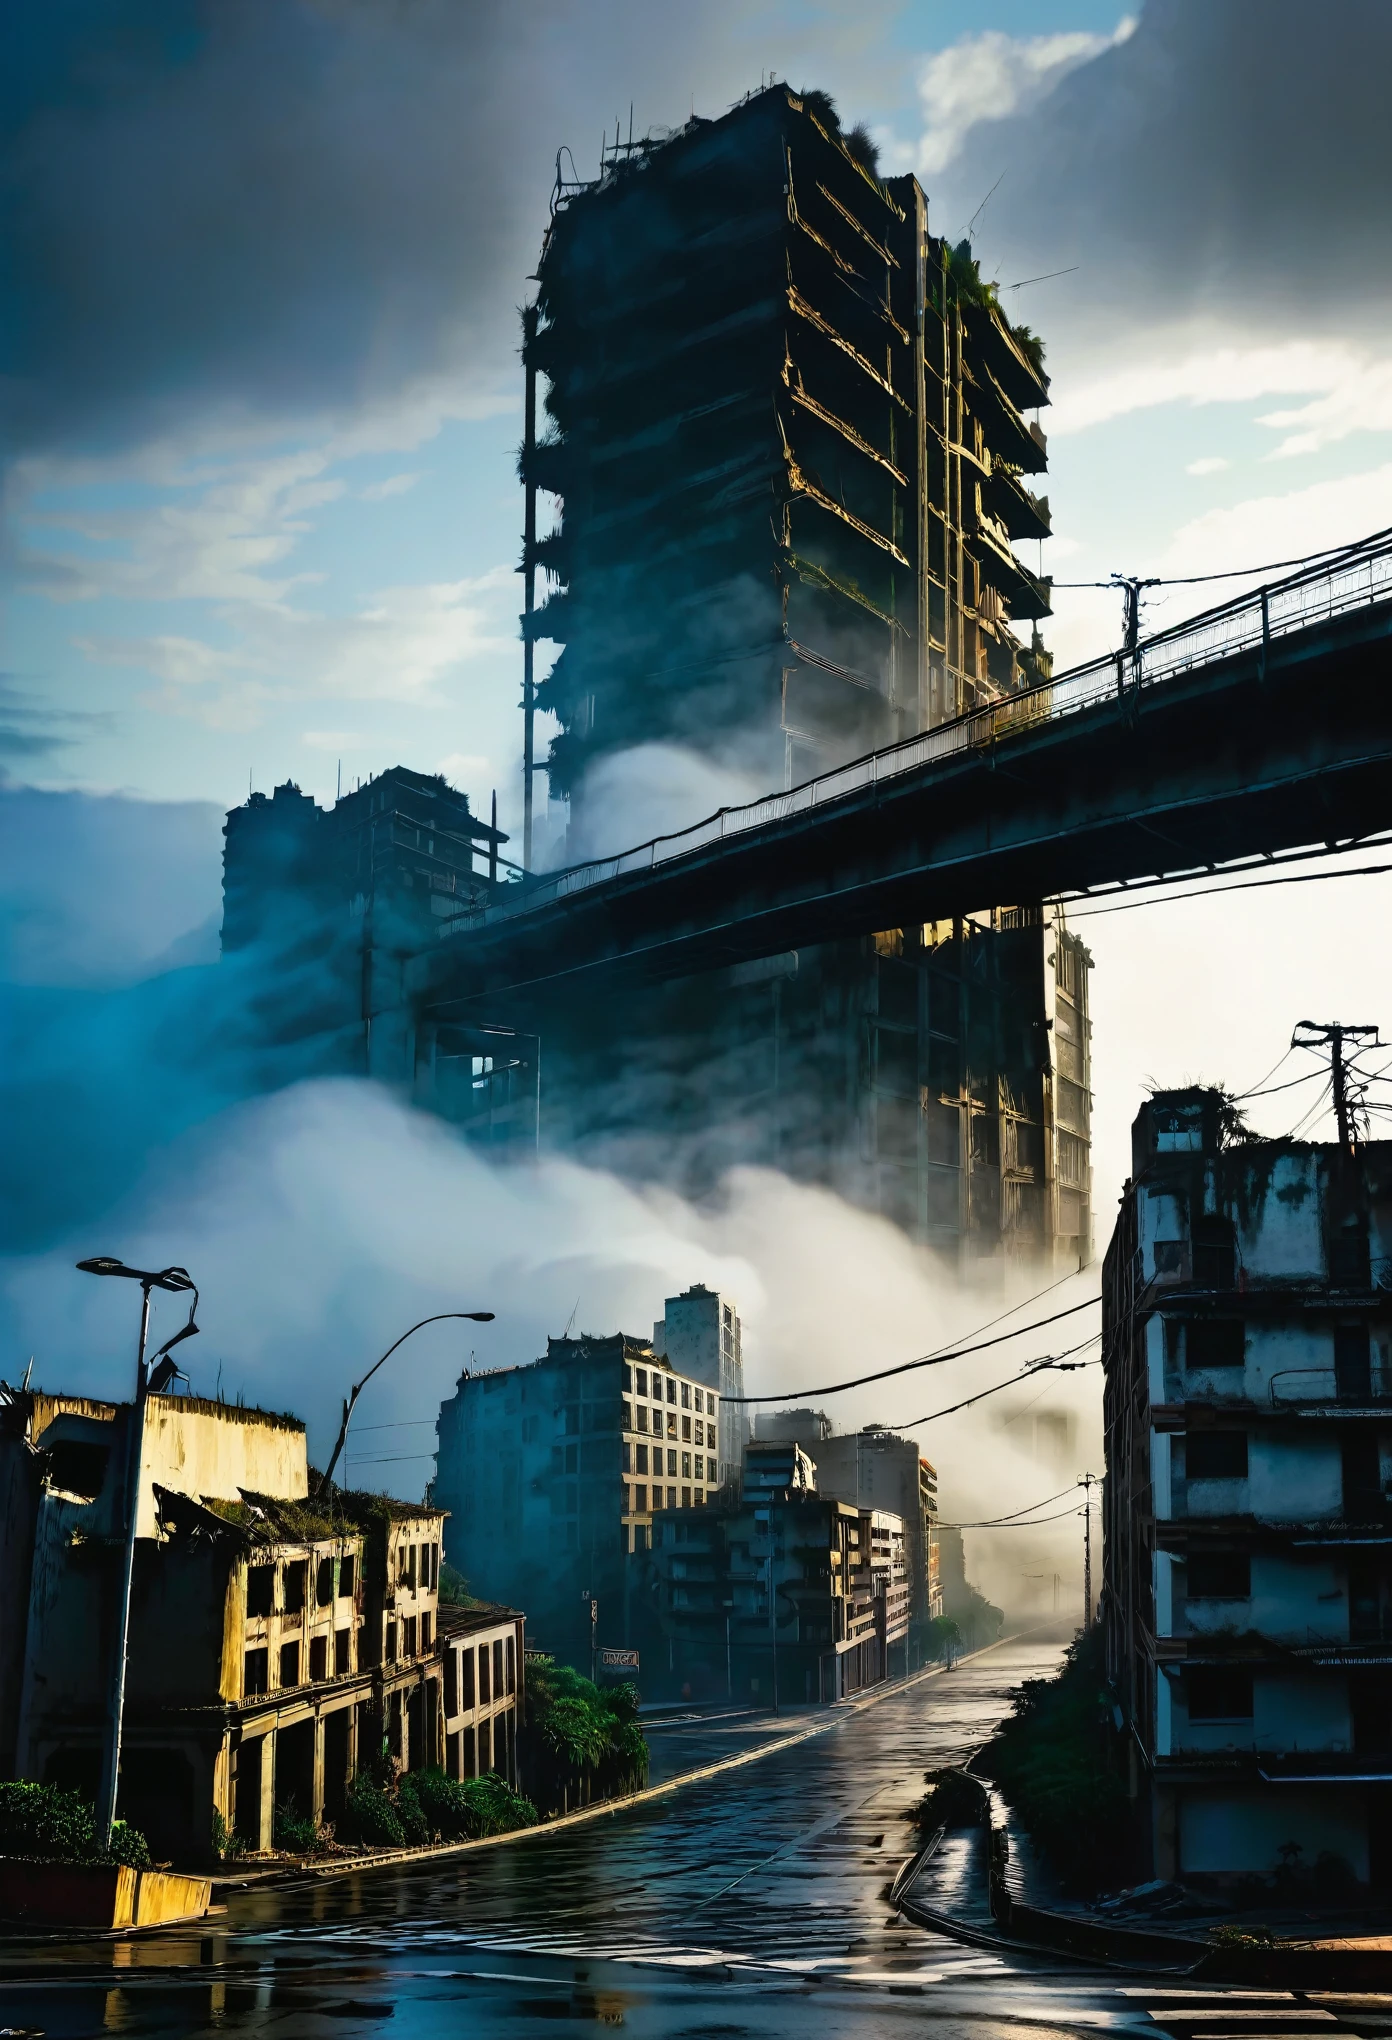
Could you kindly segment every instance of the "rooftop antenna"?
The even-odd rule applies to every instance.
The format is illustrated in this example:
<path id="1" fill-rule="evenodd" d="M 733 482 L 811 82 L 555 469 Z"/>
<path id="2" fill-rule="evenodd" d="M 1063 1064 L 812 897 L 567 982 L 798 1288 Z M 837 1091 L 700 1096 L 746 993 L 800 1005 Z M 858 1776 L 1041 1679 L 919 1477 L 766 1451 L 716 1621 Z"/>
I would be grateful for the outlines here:
<path id="1" fill-rule="evenodd" d="M 1021 280 L 1010 285 L 1000 287 L 1006 290 L 1015 291 L 1036 283 L 1077 272 L 1081 265 L 1072 265 L 1064 269 L 1054 272 L 1049 272 L 1036 277 Z"/>
<path id="2" fill-rule="evenodd" d="M 342 791 L 341 784 L 341 757 L 337 764 L 336 801 L 341 798 Z"/>
<path id="3" fill-rule="evenodd" d="M 962 238 L 969 242 L 976 223 L 984 211 L 995 191 L 1006 174 L 1004 169 L 990 189 L 972 217 Z"/>
<path id="4" fill-rule="evenodd" d="M 568 1319 L 562 1334 L 562 1339 L 568 1338 L 577 1315 L 580 1298 L 577 1296 L 576 1302 Z"/>

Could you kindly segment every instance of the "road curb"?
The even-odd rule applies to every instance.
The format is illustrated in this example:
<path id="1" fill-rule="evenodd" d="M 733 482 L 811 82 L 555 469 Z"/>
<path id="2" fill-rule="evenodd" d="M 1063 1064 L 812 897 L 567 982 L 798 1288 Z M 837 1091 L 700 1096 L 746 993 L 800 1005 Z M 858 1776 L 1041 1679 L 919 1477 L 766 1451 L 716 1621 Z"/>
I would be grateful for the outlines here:
<path id="1" fill-rule="evenodd" d="M 244 1883 L 235 1877 L 214 1879 L 214 1896 L 225 1899 L 238 1892 L 314 1885 L 331 1879 L 382 1869 L 442 1862 L 485 1850 L 548 1837 L 560 1831 L 626 1812 L 830 1732 L 854 1715 L 1037 1632 L 1014 1632 L 955 1660 L 954 1665 L 935 1664 L 894 1683 L 883 1682 L 863 1697 L 829 1706 L 825 1718 L 752 1749 L 681 1774 L 659 1784 L 556 1817 L 532 1827 L 514 1829 L 496 1835 L 318 1863 L 307 1861 L 281 1872 L 250 1876 Z"/>

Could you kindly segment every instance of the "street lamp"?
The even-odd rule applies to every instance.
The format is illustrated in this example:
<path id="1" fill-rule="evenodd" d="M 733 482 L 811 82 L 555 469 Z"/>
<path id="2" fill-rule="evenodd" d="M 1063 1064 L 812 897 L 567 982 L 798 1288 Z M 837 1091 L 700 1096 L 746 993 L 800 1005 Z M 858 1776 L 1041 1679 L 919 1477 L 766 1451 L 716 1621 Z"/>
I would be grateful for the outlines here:
<path id="1" fill-rule="evenodd" d="M 349 1398 L 344 1402 L 341 1427 L 331 1456 L 317 1491 L 321 1496 L 326 1493 L 337 1464 L 346 1444 L 348 1429 L 356 1403 L 366 1385 L 377 1371 L 408 1338 L 426 1325 L 444 1320 L 465 1320 L 479 1322 L 494 1322 L 495 1314 L 490 1311 L 452 1312 L 434 1314 L 417 1322 L 398 1338 L 360 1380 L 351 1389 Z"/>
<path id="2" fill-rule="evenodd" d="M 145 1405 L 148 1394 L 162 1392 L 179 1371 L 170 1356 L 174 1346 L 199 1332 L 195 1320 L 199 1291 L 185 1269 L 172 1266 L 156 1272 L 130 1268 L 116 1257 L 98 1256 L 77 1263 L 79 1270 L 96 1276 L 129 1278 L 142 1284 L 142 1300 L 137 1349 L 136 1389 L 127 1444 L 124 1504 L 126 1518 L 116 1642 L 112 1672 L 102 1776 L 95 1823 L 102 1851 L 109 1849 L 118 1793 L 133 1567 L 139 1505 Z M 153 1368 L 147 1369 L 145 1351 L 149 1322 L 151 1290 L 193 1294 L 187 1323 L 155 1354 Z"/>

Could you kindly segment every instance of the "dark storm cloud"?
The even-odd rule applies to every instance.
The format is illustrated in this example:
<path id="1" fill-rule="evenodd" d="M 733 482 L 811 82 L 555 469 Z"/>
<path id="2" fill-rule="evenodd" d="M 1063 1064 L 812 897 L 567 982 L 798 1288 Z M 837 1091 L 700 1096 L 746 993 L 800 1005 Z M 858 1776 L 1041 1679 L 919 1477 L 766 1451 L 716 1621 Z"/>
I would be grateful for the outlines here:
<path id="1" fill-rule="evenodd" d="M 1383 0 L 1343 0 L 1323 8 L 1295 0 L 1149 0 L 1131 37 L 1069 75 L 1037 110 L 1017 121 L 979 124 L 948 176 L 934 181 L 946 202 L 936 208 L 938 229 L 968 215 L 1004 170 L 979 237 L 990 268 L 1000 254 L 1002 282 L 1077 263 L 1080 270 L 1046 297 L 1050 322 L 1069 304 L 1117 323 L 1208 312 L 1257 324 L 1268 316 L 1297 319 L 1305 330 L 1371 326 L 1387 300 L 1392 269 L 1392 124 L 1387 111 L 1387 83 L 1392 74 L 1392 8 Z M 1046 302 L 1043 289 L 1006 300 L 1023 317 Z M 1267 335 L 1274 342 L 1289 336 L 1283 325 Z"/>
<path id="2" fill-rule="evenodd" d="M 602 126 L 635 100 L 637 122 L 683 120 L 693 105 L 716 112 L 757 77 L 768 46 L 754 43 L 760 14 L 729 0 L 653 8 L 626 0 L 243 0 L 49 0 L 46 6 L 10 9 L 0 164 L 0 268 L 11 277 L 0 374 L 0 422 L 12 447 L 125 445 L 218 411 L 261 419 L 356 410 L 425 376 L 509 378 L 517 306 L 540 241 L 557 146 L 568 142 L 584 174 L 594 174 Z"/>

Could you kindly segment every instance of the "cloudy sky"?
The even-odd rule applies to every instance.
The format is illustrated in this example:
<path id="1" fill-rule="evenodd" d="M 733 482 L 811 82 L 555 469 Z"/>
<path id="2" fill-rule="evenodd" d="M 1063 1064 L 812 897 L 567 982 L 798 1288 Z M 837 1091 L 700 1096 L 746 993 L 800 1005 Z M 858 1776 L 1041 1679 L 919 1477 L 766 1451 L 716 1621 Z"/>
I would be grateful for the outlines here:
<path id="1" fill-rule="evenodd" d="M 505 826 L 519 810 L 518 323 L 561 145 L 591 174 L 606 123 L 653 127 L 719 111 L 770 74 L 832 90 L 846 119 L 871 125 L 887 169 L 918 171 L 936 232 L 963 233 L 1049 348 L 1052 539 L 1042 562 L 1061 581 L 1251 566 L 1392 525 L 1392 133 L 1383 98 L 1392 66 L 1392 9 L 1373 1 L 1309 0 L 1029 0 L 237 0 L 53 0 L 7 11 L 0 54 L 0 453 L 3 459 L 4 636 L 0 659 L 0 968 L 30 985 L 119 980 L 206 954 L 216 923 L 221 809 L 290 775 L 315 794 L 396 762 L 445 771 L 482 804 L 496 785 Z M 1392 972 L 1382 963 L 1388 880 L 1352 880 L 1089 919 L 1096 972 L 1099 1239 L 1125 1167 L 1125 1132 L 1145 1077 L 1259 1079 L 1303 1014 L 1392 1022 Z M 1114 643 L 1120 616 L 1111 593 L 1060 593 L 1049 637 L 1064 662 Z M 1195 590 L 1157 590 L 1147 617 L 1157 627 L 1196 606 Z"/>
<path id="2" fill-rule="evenodd" d="M 518 805 L 518 306 L 544 225 L 557 147 L 591 172 L 606 119 L 653 126 L 720 109 L 768 73 L 825 85 L 878 135 L 886 167 L 919 172 L 937 232 L 974 228 L 985 269 L 1010 286 L 1005 303 L 1047 338 L 1056 401 L 1049 416 L 1055 532 L 1044 561 L 1060 580 L 1244 565 L 1392 523 L 1392 372 L 1385 344 L 1392 131 L 1377 98 L 1392 54 L 1392 15 L 1375 0 L 1332 0 L 1314 37 L 1303 0 L 1154 0 L 1134 18 L 1096 0 L 634 5 L 628 0 L 463 5 L 459 0 L 245 0 L 233 10 L 186 0 L 67 0 L 10 14 L 1 163 L 11 312 L 0 370 L 0 426 L 7 449 L 3 755 L 11 773 L 38 783 L 227 802 L 290 774 L 315 791 L 402 759 Z M 1065 661 L 1115 633 L 1113 596 L 1061 596 L 1052 639 Z M 1191 597 L 1174 590 L 1149 612 L 1158 623 Z"/>

